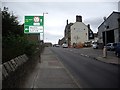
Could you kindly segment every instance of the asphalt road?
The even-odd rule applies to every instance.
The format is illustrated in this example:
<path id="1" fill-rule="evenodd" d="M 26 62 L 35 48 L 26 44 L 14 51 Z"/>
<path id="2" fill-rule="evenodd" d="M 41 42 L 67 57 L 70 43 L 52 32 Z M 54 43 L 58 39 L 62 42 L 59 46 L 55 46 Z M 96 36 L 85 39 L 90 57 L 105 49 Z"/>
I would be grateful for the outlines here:
<path id="1" fill-rule="evenodd" d="M 68 70 L 72 75 L 80 86 L 83 88 L 118 88 L 119 86 L 119 82 L 120 84 L 119 79 L 120 79 L 119 77 L 119 73 L 118 71 L 119 69 L 117 65 L 110 64 L 104 63 L 100 61 L 95 60 L 87 57 L 80 56 L 77 50 L 66 48 L 52 47 L 51 49 L 55 54 Z"/>

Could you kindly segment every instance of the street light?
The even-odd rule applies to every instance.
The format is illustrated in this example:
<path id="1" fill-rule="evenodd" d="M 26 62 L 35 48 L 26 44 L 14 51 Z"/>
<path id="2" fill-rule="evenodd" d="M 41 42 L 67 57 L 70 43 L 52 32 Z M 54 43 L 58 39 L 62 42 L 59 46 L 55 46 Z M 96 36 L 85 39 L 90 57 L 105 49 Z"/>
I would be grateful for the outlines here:
<path id="1" fill-rule="evenodd" d="M 43 22 L 43 42 L 44 40 L 44 20 Z M 44 19 L 44 14 L 48 14 L 48 12 L 44 13 L 43 14 L 43 21 Z"/>
<path id="2" fill-rule="evenodd" d="M 107 50 L 106 45 L 107 41 L 106 30 L 107 29 L 106 26 L 106 17 L 102 18 L 104 19 L 104 25 L 105 37 L 105 45 L 103 49 L 103 57 L 106 58 L 107 56 Z"/>
<path id="3" fill-rule="evenodd" d="M 105 47 L 107 43 L 107 39 L 106 30 L 106 17 L 104 17 L 104 25 L 105 37 Z"/>

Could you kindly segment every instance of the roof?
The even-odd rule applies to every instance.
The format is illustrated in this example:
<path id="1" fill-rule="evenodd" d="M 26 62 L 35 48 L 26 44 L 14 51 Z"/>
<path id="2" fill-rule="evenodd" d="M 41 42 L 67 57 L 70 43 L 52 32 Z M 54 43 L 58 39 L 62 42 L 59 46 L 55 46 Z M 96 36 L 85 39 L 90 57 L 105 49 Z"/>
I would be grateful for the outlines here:
<path id="1" fill-rule="evenodd" d="M 120 16 L 120 12 L 116 12 L 114 11 L 105 19 L 109 19 L 113 14 L 119 14 Z M 102 23 L 98 28 L 102 25 L 103 25 L 105 21 L 103 22 Z"/>
<path id="2" fill-rule="evenodd" d="M 75 23 L 70 23 L 65 27 L 70 28 L 70 26 L 71 26 Z"/>
<path id="3" fill-rule="evenodd" d="M 74 23 L 72 23 L 74 24 L 70 26 L 72 26 L 76 24 L 77 23 L 80 23 L 86 27 L 87 27 L 89 26 L 82 22 L 76 22 Z"/>
<path id="4" fill-rule="evenodd" d="M 70 24 L 66 25 L 65 29 L 66 31 L 70 29 L 70 27 L 75 23 L 68 23 Z"/>

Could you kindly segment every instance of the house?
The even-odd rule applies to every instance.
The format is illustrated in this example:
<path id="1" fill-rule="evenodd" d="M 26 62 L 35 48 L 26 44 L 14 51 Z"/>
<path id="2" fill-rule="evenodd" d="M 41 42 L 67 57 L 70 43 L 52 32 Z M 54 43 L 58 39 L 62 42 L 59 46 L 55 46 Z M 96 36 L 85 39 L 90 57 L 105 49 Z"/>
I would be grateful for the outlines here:
<path id="1" fill-rule="evenodd" d="M 71 27 L 73 24 L 74 23 L 69 23 L 68 25 L 68 19 L 67 21 L 67 26 L 66 24 L 64 35 L 65 33 L 64 37 L 65 35 L 65 43 L 68 44 L 69 47 L 71 44 Z"/>
<path id="2" fill-rule="evenodd" d="M 89 25 L 85 25 L 82 21 L 82 16 L 78 16 L 77 14 L 76 18 L 76 22 L 72 25 L 70 29 L 71 29 L 70 33 L 71 31 L 71 44 L 70 42 L 71 46 L 82 44 L 84 44 L 86 41 L 87 43 L 90 39 L 94 39 L 94 35 L 92 30 L 90 29 L 90 25 L 88 24 Z"/>
<path id="3" fill-rule="evenodd" d="M 74 45 L 84 44 L 84 42 L 87 42 L 88 40 L 88 42 L 93 39 L 94 39 L 94 34 L 92 30 L 90 29 L 90 25 L 88 24 L 89 25 L 85 25 L 82 21 L 82 16 L 78 16 L 77 14 L 76 18 L 76 22 L 74 23 L 68 23 L 68 19 L 66 25 L 64 32 L 64 36 L 61 40 L 60 39 L 58 43 L 61 45 L 61 42 L 63 44 L 64 43 L 68 44 L 68 47 L 74 47 Z"/>
<path id="4" fill-rule="evenodd" d="M 45 47 L 52 47 L 52 43 L 50 42 L 46 42 L 44 43 Z"/>
<path id="5" fill-rule="evenodd" d="M 120 12 L 114 12 L 114 11 L 107 17 L 109 18 L 106 18 L 102 24 L 98 27 L 98 42 L 100 46 L 101 47 L 102 47 L 108 43 L 115 43 L 120 42 Z"/>
<path id="6" fill-rule="evenodd" d="M 58 44 L 59 45 L 63 45 L 61 44 L 66 43 L 65 37 L 61 38 L 63 39 L 59 39 Z"/>

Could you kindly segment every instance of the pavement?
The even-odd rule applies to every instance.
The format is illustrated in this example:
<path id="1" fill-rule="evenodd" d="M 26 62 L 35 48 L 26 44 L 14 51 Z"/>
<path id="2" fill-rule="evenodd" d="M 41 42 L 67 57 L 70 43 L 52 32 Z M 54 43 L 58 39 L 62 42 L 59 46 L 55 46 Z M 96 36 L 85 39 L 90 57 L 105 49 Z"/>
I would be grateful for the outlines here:
<path id="1" fill-rule="evenodd" d="M 35 69 L 34 72 L 31 72 L 31 75 L 27 78 L 25 83 L 20 87 L 25 88 L 80 88 L 80 87 L 77 83 L 74 78 L 69 72 L 63 65 L 59 60 L 52 52 L 49 47 L 46 47 L 44 50 L 43 54 L 42 52 L 40 63 L 37 64 Z"/>
<path id="2" fill-rule="evenodd" d="M 90 47 L 88 48 L 80 48 L 79 51 L 80 55 L 83 56 L 95 59 L 96 60 L 97 60 L 107 63 L 113 64 L 120 65 L 120 58 L 119 58 L 116 56 L 114 51 L 107 51 L 107 57 L 105 57 L 107 58 L 103 57 L 103 50 L 101 49 L 94 49 Z"/>

